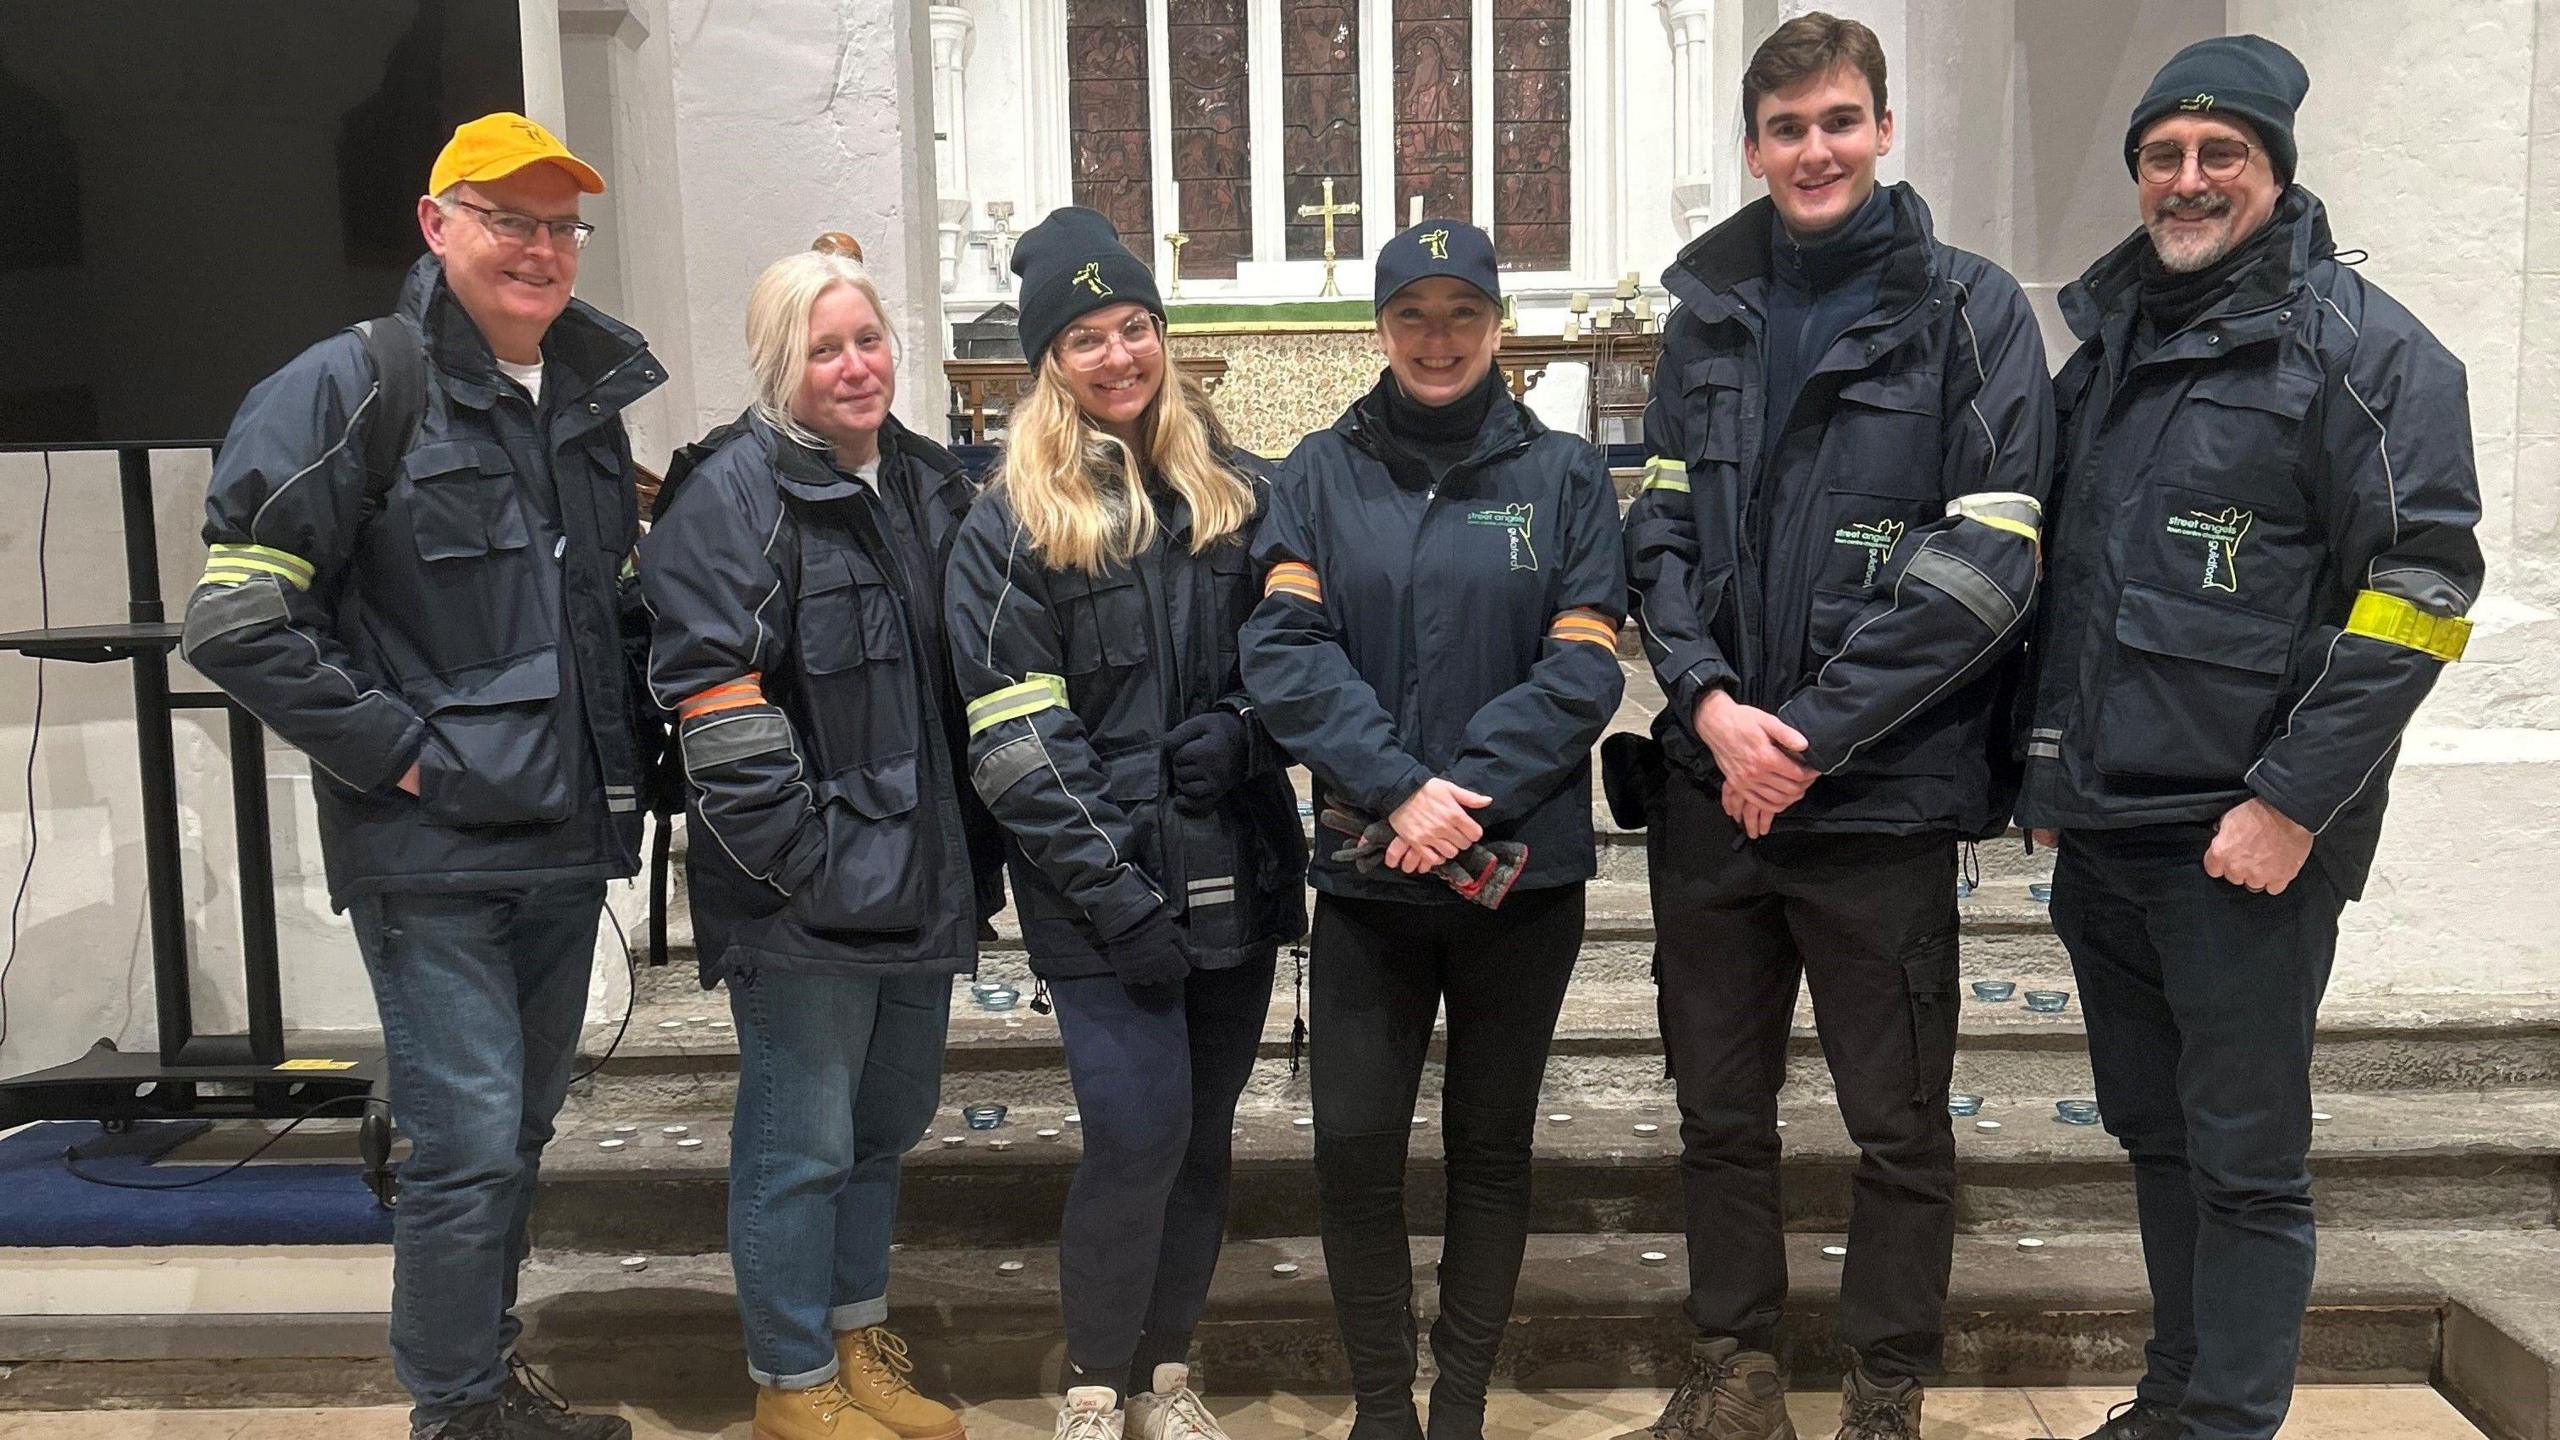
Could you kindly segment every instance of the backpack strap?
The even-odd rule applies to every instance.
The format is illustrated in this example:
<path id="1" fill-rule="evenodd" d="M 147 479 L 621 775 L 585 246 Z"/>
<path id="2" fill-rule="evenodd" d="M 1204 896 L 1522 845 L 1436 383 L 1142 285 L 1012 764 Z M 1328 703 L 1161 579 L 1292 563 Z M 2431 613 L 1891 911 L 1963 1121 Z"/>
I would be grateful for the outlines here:
<path id="1" fill-rule="evenodd" d="M 363 321 L 351 327 L 363 340 L 378 384 L 377 410 L 366 437 L 366 463 L 369 506 L 389 490 L 404 455 L 413 447 L 426 408 L 427 366 L 424 338 L 406 318 L 396 314 Z"/>

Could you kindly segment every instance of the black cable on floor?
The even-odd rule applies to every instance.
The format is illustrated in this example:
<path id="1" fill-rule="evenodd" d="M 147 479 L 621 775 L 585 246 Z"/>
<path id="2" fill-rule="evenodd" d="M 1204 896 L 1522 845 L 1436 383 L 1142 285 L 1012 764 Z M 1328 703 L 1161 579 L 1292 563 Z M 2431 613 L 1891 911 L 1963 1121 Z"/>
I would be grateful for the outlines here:
<path id="1" fill-rule="evenodd" d="M 190 1180 L 167 1183 L 149 1183 L 111 1179 L 82 1171 L 79 1162 L 84 1159 L 77 1145 L 66 1147 L 60 1158 L 66 1172 L 83 1182 L 109 1188 L 140 1191 L 172 1191 L 189 1189 L 227 1177 L 257 1160 L 306 1121 L 331 1108 L 351 1103 L 389 1106 L 381 1097 L 368 1094 L 349 1094 L 332 1097 L 307 1108 L 245 1156 L 220 1170 Z"/>
<path id="2" fill-rule="evenodd" d="M 0 961 L 0 1044 L 5 1044 L 11 1027 L 7 997 L 7 980 L 19 955 L 23 906 L 30 888 L 41 834 L 36 811 L 35 778 L 45 700 L 46 660 L 35 659 L 34 704 L 25 770 L 26 811 L 26 852 L 22 872 L 10 907 L 8 948 L 5 959 Z M 48 452 L 43 457 L 44 481 L 36 544 L 36 569 L 39 586 L 39 628 L 51 627 L 47 549 L 54 480 Z"/>

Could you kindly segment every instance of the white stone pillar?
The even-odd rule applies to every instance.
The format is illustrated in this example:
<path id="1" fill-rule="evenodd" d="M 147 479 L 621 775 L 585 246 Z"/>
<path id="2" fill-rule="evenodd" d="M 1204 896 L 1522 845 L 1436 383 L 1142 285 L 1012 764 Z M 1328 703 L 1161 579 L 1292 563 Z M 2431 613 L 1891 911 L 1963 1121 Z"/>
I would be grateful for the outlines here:
<path id="1" fill-rule="evenodd" d="M 895 409 L 904 422 L 928 437 L 947 433 L 948 391 L 940 360 L 947 350 L 936 239 L 938 189 L 931 148 L 919 142 L 932 131 L 931 24 L 926 0 L 815 0 L 763 9 L 752 26 L 714 15 L 715 0 L 669 0 L 668 28 L 674 44 L 673 88 L 698 421 L 696 432 L 737 414 L 750 393 L 742 326 L 748 290 L 765 265 L 833 229 L 857 236 L 904 343 Z"/>
<path id="2" fill-rule="evenodd" d="M 1069 69 L 1066 48 L 1066 0 L 1020 0 L 1018 14 L 1023 114 L 1031 119 L 1026 128 L 1025 193 L 1016 196 L 1015 233 L 1028 229 L 1053 209 L 1073 203 L 1072 160 L 1068 97 Z"/>
<path id="3" fill-rule="evenodd" d="M 939 194 L 937 228 L 942 292 L 954 290 L 972 208 L 968 174 L 965 77 L 976 25 L 968 11 L 959 4 L 933 4 L 930 9 L 936 168 Z"/>
<path id="4" fill-rule="evenodd" d="M 1736 197 L 1717 194 L 1718 125 L 1714 102 L 1721 87 L 1716 83 L 1716 22 L 1719 10 L 1733 8 L 1727 0 L 1656 0 L 1670 41 L 1672 56 L 1672 122 L 1670 139 L 1674 200 L 1679 209 L 1684 238 L 1694 238 L 1708 227 L 1718 209 L 1732 209 Z"/>

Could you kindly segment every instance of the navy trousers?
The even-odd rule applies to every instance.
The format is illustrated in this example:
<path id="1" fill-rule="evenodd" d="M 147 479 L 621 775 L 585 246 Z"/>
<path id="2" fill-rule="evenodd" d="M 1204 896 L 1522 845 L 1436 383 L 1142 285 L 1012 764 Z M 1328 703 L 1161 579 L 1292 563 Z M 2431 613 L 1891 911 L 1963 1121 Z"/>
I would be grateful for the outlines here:
<path id="1" fill-rule="evenodd" d="M 2139 1396 L 2181 1409 L 2187 1440 L 2266 1440 L 2276 1434 L 2289 1408 L 2316 1251 L 2308 1156 L 2311 1134 L 2310 1065 L 2318 1008 L 2330 976 L 2342 899 L 2315 856 L 2282 895 L 2253 894 L 2202 869 L 2210 823 L 2065 833 L 2054 879 L 2053 918 L 2077 974 L 2103 1123 L 2129 1153 L 2155 1315 Z"/>

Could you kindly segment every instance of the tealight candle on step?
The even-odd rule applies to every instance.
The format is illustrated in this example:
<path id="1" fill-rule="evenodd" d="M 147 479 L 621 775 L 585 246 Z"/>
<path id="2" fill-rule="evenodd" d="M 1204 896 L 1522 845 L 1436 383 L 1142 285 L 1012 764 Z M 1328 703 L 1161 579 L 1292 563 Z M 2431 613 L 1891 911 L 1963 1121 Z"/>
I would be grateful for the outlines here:
<path id="1" fill-rule="evenodd" d="M 676 1141 L 677 1148 L 690 1150 L 700 1148 L 705 1143 L 699 1138 L 689 1138 Z"/>
<path id="2" fill-rule="evenodd" d="M 1847 1247 L 1842 1245 L 1827 1245 L 1822 1247 L 1821 1252 L 1826 1259 L 1837 1260 L 1844 1260 L 1848 1253 Z"/>
<path id="3" fill-rule="evenodd" d="M 1641 1251 L 1638 1257 L 1640 1263 L 1649 1266 L 1658 1266 L 1667 1262 L 1669 1258 L 1667 1252 L 1656 1250 Z"/>
<path id="4" fill-rule="evenodd" d="M 2024 999 L 2027 1010 L 2037 1013 L 2059 1013 L 2067 1008 L 2070 997 L 2069 991 L 2032 990 L 2025 992 Z"/>
<path id="5" fill-rule="evenodd" d="M 1954 1117 L 1967 1117 L 1979 1114 L 1984 1102 L 1984 1097 L 1978 1094 L 1952 1093 L 1948 1097 L 1947 1105 L 1950 1115 Z"/>
<path id="6" fill-rule="evenodd" d="M 2016 1243 L 2017 1248 L 2023 1251 L 2033 1251 L 2045 1248 L 2047 1242 L 2041 1239 L 2032 1237 L 2022 1237 Z"/>
<path id="7" fill-rule="evenodd" d="M 1300 1273 L 1301 1268 L 1297 1263 L 1284 1261 L 1273 1264 L 1270 1271 L 1277 1278 L 1288 1278 L 1296 1276 Z"/>
<path id="8" fill-rule="evenodd" d="M 626 1272 L 638 1272 L 646 1269 L 649 1263 L 648 1257 L 640 1256 L 630 1256 L 619 1259 L 619 1267 Z"/>

